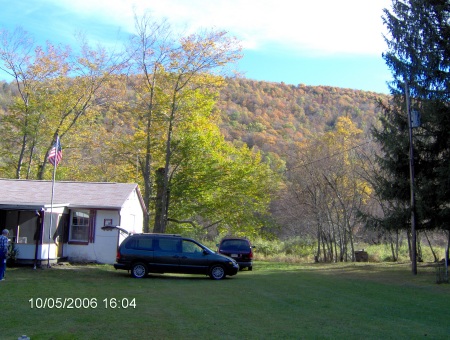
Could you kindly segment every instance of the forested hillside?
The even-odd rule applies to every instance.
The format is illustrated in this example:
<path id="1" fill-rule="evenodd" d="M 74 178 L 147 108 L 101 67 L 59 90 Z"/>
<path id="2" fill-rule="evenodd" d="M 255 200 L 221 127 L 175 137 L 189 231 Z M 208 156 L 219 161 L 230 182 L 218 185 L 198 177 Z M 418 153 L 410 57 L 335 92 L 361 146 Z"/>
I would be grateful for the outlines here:
<path id="1" fill-rule="evenodd" d="M 334 128 L 338 117 L 344 116 L 349 118 L 367 135 L 380 110 L 376 102 L 377 98 L 387 99 L 387 95 L 356 90 L 323 86 L 289 85 L 282 83 L 274 83 L 237 78 L 239 79 L 227 79 L 226 87 L 221 91 L 217 106 L 221 112 L 222 120 L 221 129 L 227 139 L 243 141 L 250 147 L 256 147 L 266 153 L 275 153 L 283 158 L 292 142 L 300 142 Z"/>
<path id="2" fill-rule="evenodd" d="M 375 123 L 377 115 L 380 111 L 376 104 L 377 99 L 387 100 L 387 95 L 371 92 L 325 86 L 290 85 L 282 83 L 276 83 L 239 78 L 227 78 L 225 87 L 220 91 L 220 97 L 216 105 L 221 118 L 221 130 L 227 140 L 244 142 L 251 148 L 255 147 L 266 154 L 272 153 L 282 157 L 293 142 L 300 142 L 334 128 L 338 117 L 344 116 L 349 118 L 368 135 L 370 127 Z M 0 107 L 5 110 L 8 103 L 12 100 L 11 96 L 16 90 L 12 84 L 2 82 L 0 88 Z"/>
<path id="3" fill-rule="evenodd" d="M 276 171 L 283 171 L 284 185 L 271 205 L 271 216 L 276 225 L 272 232 L 284 239 L 300 239 L 303 244 L 315 239 L 317 261 L 348 261 L 354 249 L 354 242 L 368 232 L 358 215 L 358 211 L 373 211 L 378 208 L 372 196 L 370 173 L 374 171 L 372 159 L 376 146 L 371 140 L 371 127 L 379 122 L 380 109 L 376 101 L 388 102 L 388 95 L 355 90 L 322 86 L 290 85 L 241 79 L 228 79 L 226 87 L 221 91 L 218 104 L 222 117 L 221 129 L 228 140 L 245 142 L 249 146 L 261 151 L 267 161 Z"/>
<path id="4" fill-rule="evenodd" d="M 210 146 L 219 151 L 217 140 L 221 138 L 207 130 L 213 126 L 209 123 L 200 129 L 202 136 L 189 133 L 178 139 L 176 150 L 180 155 L 176 156 L 178 175 L 172 180 L 171 197 L 173 205 L 169 221 L 192 221 L 203 230 L 209 230 L 209 225 L 224 226 L 231 232 L 262 234 L 267 233 L 288 237 L 298 236 L 304 239 L 319 237 L 323 245 L 316 253 L 322 253 L 325 260 L 342 259 L 350 253 L 346 248 L 363 226 L 357 216 L 357 210 L 370 208 L 370 184 L 361 175 L 361 169 L 369 170 L 356 153 L 364 145 L 364 151 L 370 151 L 370 127 L 378 121 L 377 99 L 388 100 L 387 96 L 370 92 L 321 86 L 290 85 L 237 78 L 229 78 L 219 93 L 214 107 L 221 131 L 226 140 L 239 147 L 245 144 L 249 147 L 236 150 L 224 159 L 224 153 L 215 154 L 206 145 L 206 135 Z M 136 173 L 145 149 L 140 142 L 142 134 L 139 128 L 146 116 L 134 113 L 133 99 L 126 99 L 125 105 L 99 107 L 101 119 L 87 125 L 82 125 L 73 136 L 64 138 L 65 159 L 58 172 L 61 180 L 118 181 L 137 181 L 143 187 L 142 180 Z M 0 100 L 5 114 L 11 106 L 15 85 L 4 83 L 0 88 Z M 176 224 L 171 224 L 170 232 L 185 232 L 177 229 Z M 134 98 L 131 86 L 127 98 Z M 260 166 L 257 150 L 261 152 L 262 162 Z M 192 145 L 180 147 L 187 141 L 191 141 Z M 154 168 L 159 168 L 157 156 Z M 270 212 L 265 206 L 270 202 Z M 272 171 L 265 169 L 268 164 Z M 80 163 L 82 157 L 86 162 Z M 226 178 L 219 180 L 225 174 Z"/>

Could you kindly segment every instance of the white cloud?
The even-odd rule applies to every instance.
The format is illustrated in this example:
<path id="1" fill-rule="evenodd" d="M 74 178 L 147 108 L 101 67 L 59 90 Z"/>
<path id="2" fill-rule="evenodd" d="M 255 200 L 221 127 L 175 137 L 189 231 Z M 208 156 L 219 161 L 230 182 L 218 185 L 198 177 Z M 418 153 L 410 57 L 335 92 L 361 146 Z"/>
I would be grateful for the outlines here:
<path id="1" fill-rule="evenodd" d="M 391 0 L 218 0 L 95 0 L 48 0 L 56 6 L 62 6 L 78 15 L 95 18 L 111 25 L 116 25 L 126 31 L 133 31 L 133 7 L 138 14 L 149 11 L 157 18 L 167 18 L 174 27 L 185 28 L 191 31 L 201 28 L 210 28 L 225 29 L 242 40 L 244 47 L 254 49 L 262 49 L 275 46 L 281 50 L 304 55 L 355 54 L 368 55 L 379 55 L 386 48 L 382 36 L 384 29 L 381 18 L 383 8 L 390 7 Z"/>

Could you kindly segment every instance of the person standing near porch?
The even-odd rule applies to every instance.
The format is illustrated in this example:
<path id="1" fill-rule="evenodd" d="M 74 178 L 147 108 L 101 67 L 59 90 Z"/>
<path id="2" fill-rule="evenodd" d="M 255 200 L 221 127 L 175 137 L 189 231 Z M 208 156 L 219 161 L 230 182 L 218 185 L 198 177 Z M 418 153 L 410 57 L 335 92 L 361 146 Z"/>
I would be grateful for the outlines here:
<path id="1" fill-rule="evenodd" d="M 6 280 L 4 278 L 6 267 L 6 260 L 8 249 L 8 236 L 9 232 L 7 229 L 3 229 L 1 237 L 0 235 L 0 281 Z"/>

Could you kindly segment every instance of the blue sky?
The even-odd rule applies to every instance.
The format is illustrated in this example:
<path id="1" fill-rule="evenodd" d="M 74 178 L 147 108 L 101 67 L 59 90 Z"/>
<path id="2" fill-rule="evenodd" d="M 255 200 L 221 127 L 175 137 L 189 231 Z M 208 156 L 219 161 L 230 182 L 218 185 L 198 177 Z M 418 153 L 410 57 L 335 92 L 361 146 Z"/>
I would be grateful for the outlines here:
<path id="1" fill-rule="evenodd" d="M 382 35 L 386 34 L 381 17 L 383 8 L 390 8 L 391 0 L 178 0 L 24 0 L 18 1 L 0 0 L 0 29 L 11 31 L 20 26 L 35 38 L 37 44 L 44 44 L 46 40 L 56 43 L 75 45 L 75 33 L 82 32 L 93 44 L 98 42 L 107 46 L 121 46 L 134 29 L 133 14 L 148 11 L 157 19 L 166 18 L 174 28 L 184 32 L 193 32 L 202 28 L 214 28 L 228 31 L 242 42 L 244 56 L 238 66 L 238 71 L 250 79 L 296 84 L 332 86 L 384 93 L 388 93 L 386 82 L 392 77 L 381 55 L 387 48 Z M 4 73 L 0 73 L 0 79 L 8 80 Z"/>

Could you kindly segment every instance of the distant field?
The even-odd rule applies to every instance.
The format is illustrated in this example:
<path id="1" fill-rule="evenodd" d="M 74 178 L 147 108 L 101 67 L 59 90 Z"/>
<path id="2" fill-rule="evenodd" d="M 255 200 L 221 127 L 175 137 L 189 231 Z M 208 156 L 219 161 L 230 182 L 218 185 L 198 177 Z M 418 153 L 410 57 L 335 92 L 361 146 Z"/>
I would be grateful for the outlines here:
<path id="1" fill-rule="evenodd" d="M 24 334 L 34 339 L 250 339 L 276 339 L 333 338 L 358 339 L 415 338 L 448 339 L 450 335 L 450 284 L 435 284 L 435 270 L 433 266 L 420 264 L 418 276 L 412 276 L 408 264 L 293 264 L 257 261 L 252 272 L 242 271 L 235 276 L 221 281 L 213 281 L 204 276 L 182 275 L 152 275 L 144 279 L 132 279 L 123 271 L 115 271 L 111 266 L 101 265 L 79 266 L 62 266 L 34 270 L 29 267 L 7 269 L 6 281 L 0 282 L 0 339 L 15 339 Z"/>

